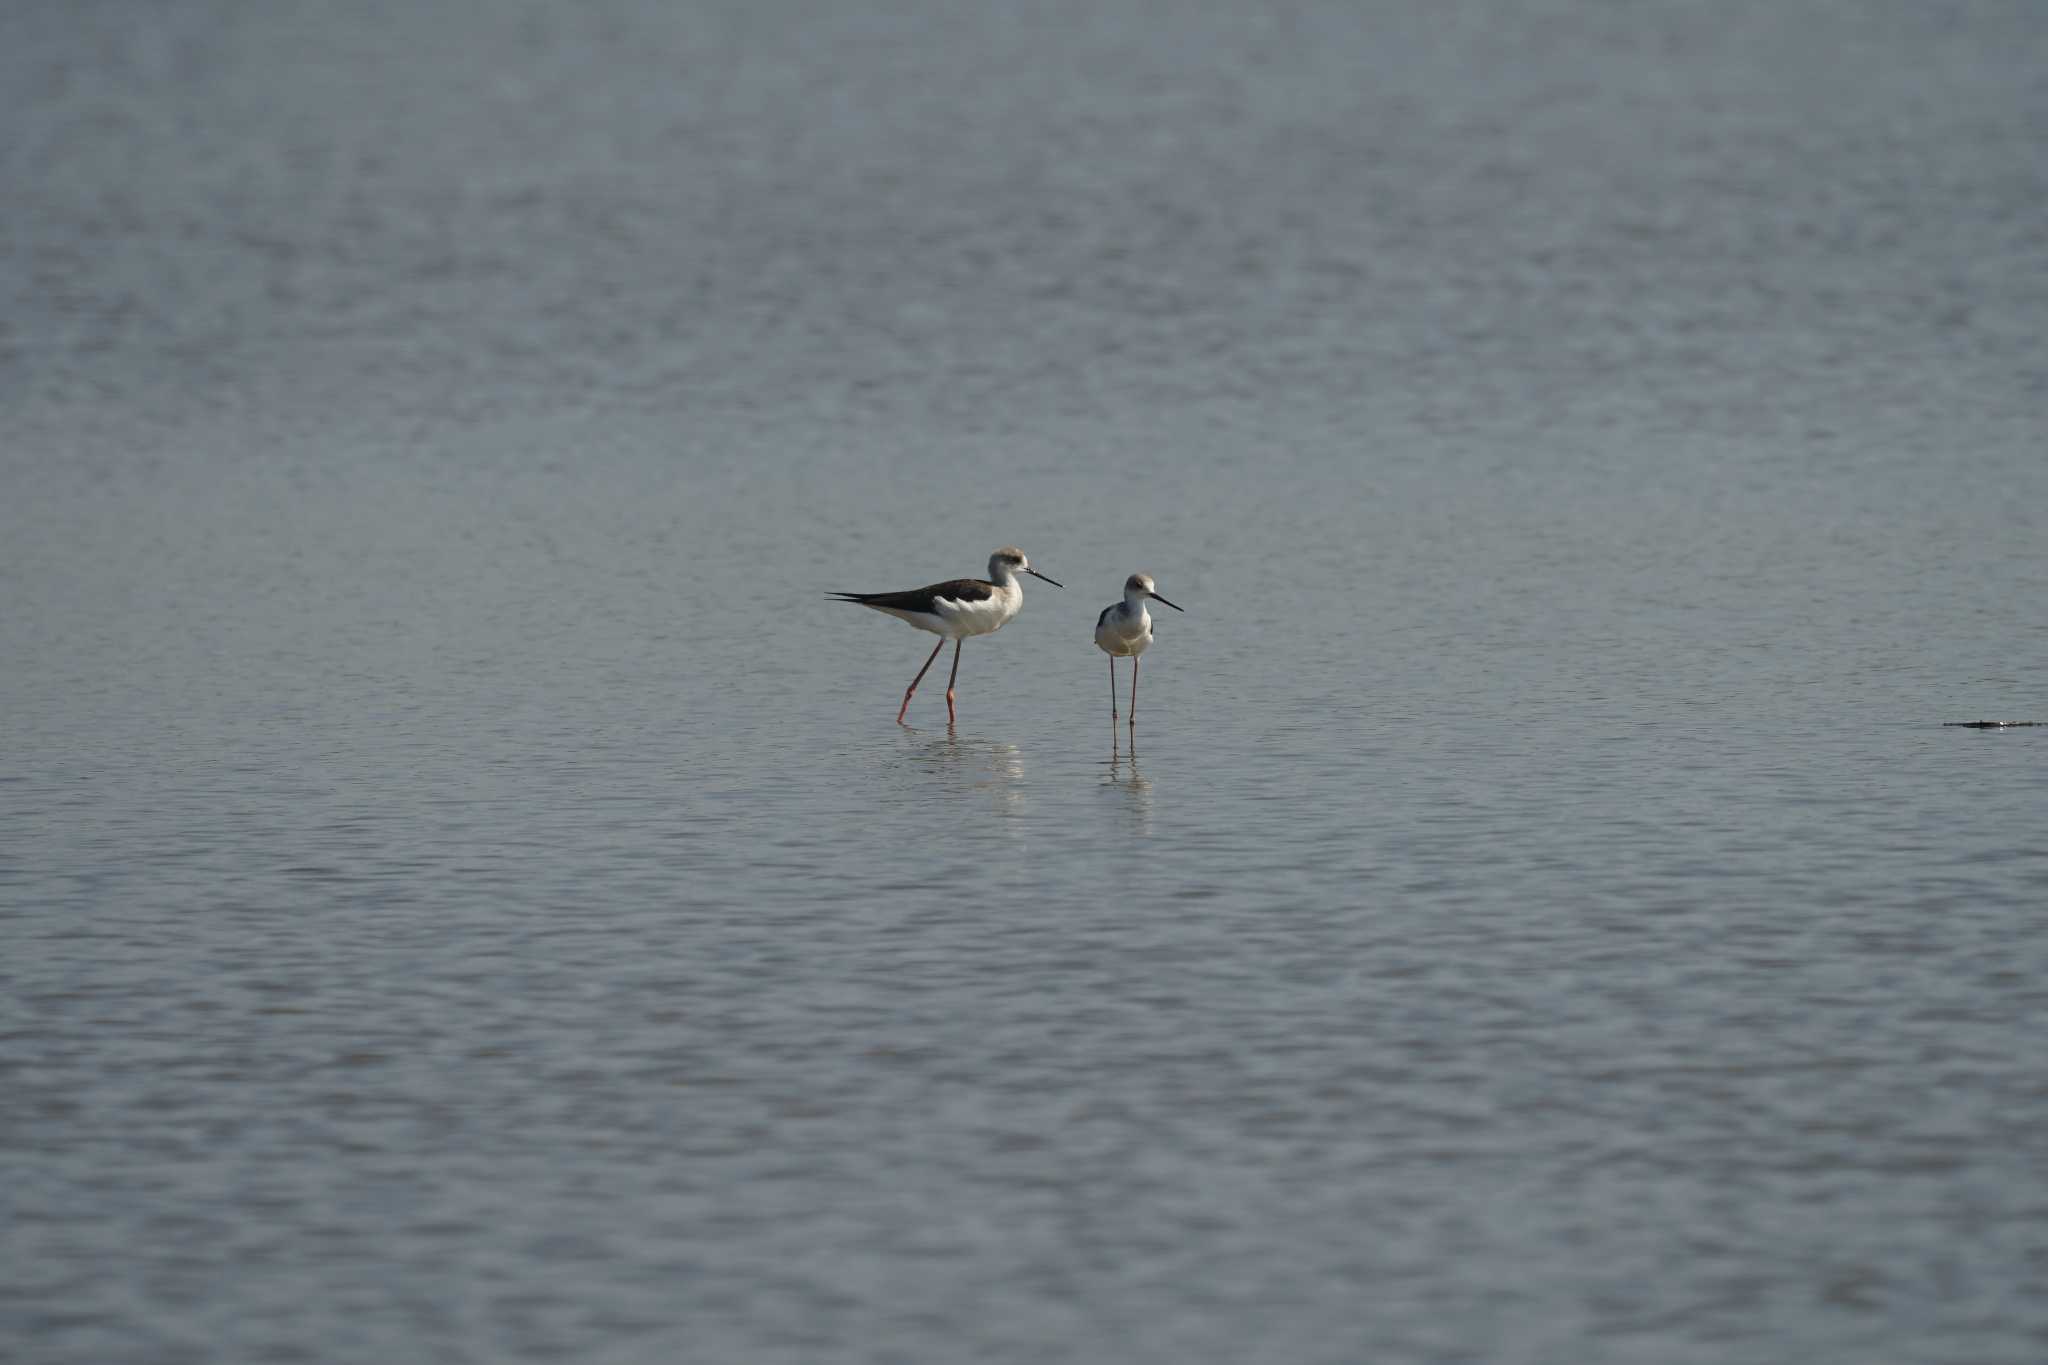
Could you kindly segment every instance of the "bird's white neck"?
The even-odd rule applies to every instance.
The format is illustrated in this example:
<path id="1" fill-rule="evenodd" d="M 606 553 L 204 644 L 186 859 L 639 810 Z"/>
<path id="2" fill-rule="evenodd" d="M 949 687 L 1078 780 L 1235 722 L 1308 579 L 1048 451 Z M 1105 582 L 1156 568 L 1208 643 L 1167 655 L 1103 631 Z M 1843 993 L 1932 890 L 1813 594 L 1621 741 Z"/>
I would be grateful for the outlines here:
<path id="1" fill-rule="evenodd" d="M 1127 588 L 1124 594 L 1124 602 L 1126 607 L 1133 615 L 1147 615 L 1146 604 L 1149 596 L 1142 590 Z"/>

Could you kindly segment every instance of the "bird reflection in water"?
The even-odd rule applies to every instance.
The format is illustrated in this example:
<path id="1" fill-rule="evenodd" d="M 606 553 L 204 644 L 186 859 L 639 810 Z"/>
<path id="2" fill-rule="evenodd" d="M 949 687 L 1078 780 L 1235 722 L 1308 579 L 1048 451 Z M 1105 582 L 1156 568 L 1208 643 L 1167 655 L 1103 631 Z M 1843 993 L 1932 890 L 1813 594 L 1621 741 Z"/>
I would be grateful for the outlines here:
<path id="1" fill-rule="evenodd" d="M 1107 766 L 1106 788 L 1112 788 L 1125 795 L 1127 808 L 1136 820 L 1136 834 L 1150 835 L 1152 822 L 1152 783 L 1140 773 L 1134 731 L 1127 751 L 1119 747 L 1119 726 L 1112 718 L 1112 754 Z"/>
<path id="2" fill-rule="evenodd" d="M 1023 752 L 1016 744 L 975 738 L 962 738 L 955 727 L 948 724 L 944 736 L 931 736 L 917 749 L 917 764 L 929 771 L 964 780 L 968 787 L 993 793 L 999 810 L 1011 814 L 1025 809 L 1025 766 Z"/>

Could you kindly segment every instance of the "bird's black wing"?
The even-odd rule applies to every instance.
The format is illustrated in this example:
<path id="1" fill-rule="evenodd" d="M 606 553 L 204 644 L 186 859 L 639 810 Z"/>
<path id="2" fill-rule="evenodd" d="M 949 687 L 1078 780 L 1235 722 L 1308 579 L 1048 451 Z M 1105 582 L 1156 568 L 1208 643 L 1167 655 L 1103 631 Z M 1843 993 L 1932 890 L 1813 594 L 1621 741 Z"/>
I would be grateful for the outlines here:
<path id="1" fill-rule="evenodd" d="M 931 614 L 936 612 L 937 599 L 974 602 L 988 600 L 995 591 L 993 584 L 983 580 L 957 579 L 916 589 L 896 592 L 863 594 L 859 593 L 836 593 L 831 595 L 838 600 L 889 610 L 899 610 Z"/>
<path id="2" fill-rule="evenodd" d="M 1099 631 L 1106 625 L 1117 610 L 1118 604 L 1111 604 L 1099 614 L 1096 627 Z"/>

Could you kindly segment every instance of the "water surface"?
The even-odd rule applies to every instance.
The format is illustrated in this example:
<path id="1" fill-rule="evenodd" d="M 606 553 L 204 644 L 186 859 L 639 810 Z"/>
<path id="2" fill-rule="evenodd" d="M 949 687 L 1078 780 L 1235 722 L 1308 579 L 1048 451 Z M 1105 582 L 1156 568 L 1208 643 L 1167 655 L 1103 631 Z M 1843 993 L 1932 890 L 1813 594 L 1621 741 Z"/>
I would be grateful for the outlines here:
<path id="1" fill-rule="evenodd" d="M 2048 730 L 1942 730 L 1948 719 L 2044 719 L 2045 32 L 2026 6 L 1177 5 L 618 4 L 15 5 L 0 22 L 10 229 L 0 252 L 0 1073 L 0 1339 L 13 1360 L 2038 1361 L 2048 1347 L 2048 990 Z M 930 678 L 901 729 L 890 720 L 929 638 L 822 596 L 971 574 L 1011 541 L 1068 589 L 1027 581 L 1024 615 L 964 651 L 957 728 Z M 1176 602 L 1144 664 L 1136 739 L 1112 729 L 1092 620 L 1139 568 Z"/>

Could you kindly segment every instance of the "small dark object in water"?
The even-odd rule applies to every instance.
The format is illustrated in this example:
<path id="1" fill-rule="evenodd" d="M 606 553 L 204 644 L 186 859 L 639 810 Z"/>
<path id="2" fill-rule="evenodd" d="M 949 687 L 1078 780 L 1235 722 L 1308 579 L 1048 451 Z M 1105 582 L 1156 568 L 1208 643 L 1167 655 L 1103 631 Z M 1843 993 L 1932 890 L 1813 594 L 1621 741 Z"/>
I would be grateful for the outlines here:
<path id="1" fill-rule="evenodd" d="M 1944 728 L 1963 728 L 1998 729 L 2028 727 L 2041 725 L 2043 722 L 2025 721 L 2000 721 L 1981 720 L 1966 722 L 1943 722 Z"/>

